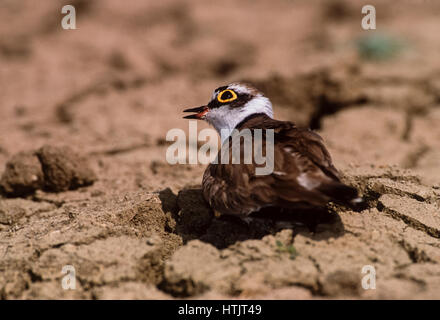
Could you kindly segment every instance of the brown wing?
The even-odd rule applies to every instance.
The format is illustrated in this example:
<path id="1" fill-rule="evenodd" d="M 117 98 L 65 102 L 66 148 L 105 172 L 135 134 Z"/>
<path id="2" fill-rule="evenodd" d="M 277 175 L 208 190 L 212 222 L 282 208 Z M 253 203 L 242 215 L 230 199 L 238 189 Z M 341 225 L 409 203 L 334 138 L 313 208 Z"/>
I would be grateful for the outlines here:
<path id="1" fill-rule="evenodd" d="M 292 123 L 279 121 L 266 117 L 257 121 L 258 128 L 273 129 L 275 137 L 274 156 L 274 170 L 272 174 L 261 176 L 255 174 L 256 164 L 242 164 L 229 164 L 210 164 L 205 172 L 202 184 L 205 198 L 214 209 L 224 214 L 230 214 L 247 215 L 264 207 L 271 206 L 278 206 L 287 207 L 299 203 L 305 203 L 318 206 L 324 206 L 329 200 L 351 199 L 357 196 L 356 190 L 341 183 L 336 169 L 333 165 L 329 154 L 323 144 L 322 138 L 317 134 L 309 130 L 296 128 Z M 246 124 L 250 129 L 255 128 L 252 122 Z M 263 138 L 263 150 L 265 150 L 265 142 Z"/>

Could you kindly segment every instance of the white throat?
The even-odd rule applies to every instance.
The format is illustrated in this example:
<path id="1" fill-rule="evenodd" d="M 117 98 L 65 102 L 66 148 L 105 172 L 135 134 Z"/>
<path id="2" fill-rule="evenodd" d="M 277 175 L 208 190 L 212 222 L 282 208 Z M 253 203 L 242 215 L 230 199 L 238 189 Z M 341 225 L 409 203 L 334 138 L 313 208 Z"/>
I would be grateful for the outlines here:
<path id="1" fill-rule="evenodd" d="M 223 143 L 226 138 L 228 138 L 237 125 L 251 115 L 261 113 L 265 114 L 271 118 L 273 118 L 273 113 L 271 101 L 262 95 L 257 95 L 244 105 L 243 107 L 231 108 L 227 105 L 214 109 L 210 110 L 206 116 L 206 120 L 214 127 L 221 137 Z"/>

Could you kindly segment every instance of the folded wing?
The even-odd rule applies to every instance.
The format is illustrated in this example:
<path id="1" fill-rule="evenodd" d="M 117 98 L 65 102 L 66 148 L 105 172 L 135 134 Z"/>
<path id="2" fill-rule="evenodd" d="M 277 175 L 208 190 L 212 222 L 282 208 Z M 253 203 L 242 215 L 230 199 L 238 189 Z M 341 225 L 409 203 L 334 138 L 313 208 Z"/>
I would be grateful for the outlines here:
<path id="1" fill-rule="evenodd" d="M 339 174 L 333 164 L 329 153 L 324 146 L 322 138 L 317 134 L 307 129 L 298 129 L 292 123 L 265 118 L 262 127 L 260 121 L 257 128 L 273 129 L 275 142 L 274 151 L 274 170 L 272 174 L 260 176 L 255 174 L 256 164 L 243 164 L 243 160 L 238 164 L 210 164 L 204 174 L 202 185 L 205 198 L 214 209 L 224 214 L 247 215 L 262 208 L 271 206 L 284 207 L 293 207 L 299 203 L 303 203 L 314 206 L 324 206 L 330 201 L 346 203 L 357 197 L 357 190 L 340 182 Z M 263 150 L 265 150 L 265 142 L 263 138 Z M 252 131 L 253 127 L 251 122 L 249 126 Z"/>

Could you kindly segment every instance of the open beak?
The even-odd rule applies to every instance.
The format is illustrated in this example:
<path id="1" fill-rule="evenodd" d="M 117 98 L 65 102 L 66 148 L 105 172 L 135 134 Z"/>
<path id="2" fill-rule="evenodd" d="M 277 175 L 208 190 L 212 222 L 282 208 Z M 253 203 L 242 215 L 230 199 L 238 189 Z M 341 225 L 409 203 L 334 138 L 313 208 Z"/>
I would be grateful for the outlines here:
<path id="1" fill-rule="evenodd" d="M 183 112 L 192 112 L 196 114 L 189 115 L 184 117 L 182 118 L 189 119 L 195 119 L 200 120 L 204 119 L 205 115 L 209 112 L 209 108 L 206 106 L 202 106 L 200 107 L 192 108 L 184 110 Z"/>

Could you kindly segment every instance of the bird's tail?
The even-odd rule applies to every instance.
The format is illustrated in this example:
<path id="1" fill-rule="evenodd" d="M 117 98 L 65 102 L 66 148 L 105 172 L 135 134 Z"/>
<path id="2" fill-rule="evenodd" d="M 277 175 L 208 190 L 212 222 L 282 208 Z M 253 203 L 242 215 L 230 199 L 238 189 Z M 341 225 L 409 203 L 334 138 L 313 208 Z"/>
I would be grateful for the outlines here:
<path id="1" fill-rule="evenodd" d="M 337 181 L 333 181 L 329 183 L 321 184 L 318 188 L 318 190 L 329 197 L 336 203 L 341 204 L 350 208 L 355 211 L 359 211 L 364 210 L 367 206 L 365 199 L 359 196 L 358 191 L 356 188 L 349 186 Z"/>

